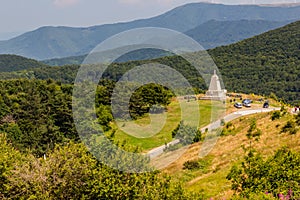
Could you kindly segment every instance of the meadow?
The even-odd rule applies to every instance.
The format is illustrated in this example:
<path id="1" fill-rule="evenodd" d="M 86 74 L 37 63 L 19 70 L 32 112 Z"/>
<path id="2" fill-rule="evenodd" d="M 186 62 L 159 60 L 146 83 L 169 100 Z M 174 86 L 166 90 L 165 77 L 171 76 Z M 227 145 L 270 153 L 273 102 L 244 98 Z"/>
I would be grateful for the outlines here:
<path id="1" fill-rule="evenodd" d="M 118 127 L 116 121 L 111 124 L 112 128 L 113 129 L 106 133 L 109 134 L 113 131 L 115 131 L 115 141 L 121 141 L 126 140 L 130 144 L 136 146 L 140 146 L 142 150 L 146 151 L 169 142 L 172 141 L 172 132 L 178 125 L 183 118 L 184 123 L 200 128 L 204 127 L 216 119 L 225 112 L 225 105 L 221 104 L 223 103 L 206 100 L 189 101 L 181 99 L 180 101 L 173 99 L 171 103 L 168 105 L 166 115 L 166 120 L 164 124 L 160 123 L 154 123 L 150 130 L 159 130 L 155 135 L 148 137 L 144 130 L 142 137 L 138 137 L 125 133 L 124 129 L 135 132 L 133 123 L 140 126 L 142 128 L 148 126 L 151 122 L 149 114 L 137 119 L 133 122 L 129 122 L 117 123 L 122 127 Z M 161 119 L 164 119 L 163 114 L 152 114 L 152 120 L 157 122 Z M 163 127 L 156 127 L 161 125 Z"/>

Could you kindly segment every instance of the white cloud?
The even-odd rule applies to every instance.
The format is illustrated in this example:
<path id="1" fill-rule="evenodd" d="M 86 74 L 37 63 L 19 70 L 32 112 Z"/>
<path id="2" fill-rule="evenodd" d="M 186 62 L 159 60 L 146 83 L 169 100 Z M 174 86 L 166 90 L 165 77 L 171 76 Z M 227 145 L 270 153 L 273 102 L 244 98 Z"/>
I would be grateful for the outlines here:
<path id="1" fill-rule="evenodd" d="M 78 3 L 80 1 L 78 0 L 54 0 L 53 2 L 55 6 L 60 7 L 66 7 L 74 5 Z"/>

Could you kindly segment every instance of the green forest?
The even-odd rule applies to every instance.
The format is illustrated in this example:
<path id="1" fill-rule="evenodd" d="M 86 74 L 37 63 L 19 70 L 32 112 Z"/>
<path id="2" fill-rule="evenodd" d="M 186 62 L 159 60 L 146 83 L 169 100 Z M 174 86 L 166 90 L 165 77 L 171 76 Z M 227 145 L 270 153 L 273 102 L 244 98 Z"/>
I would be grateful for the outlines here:
<path id="1" fill-rule="evenodd" d="M 72 85 L 62 84 L 49 80 L 45 81 L 20 79 L 11 81 L 0 81 L 1 94 L 0 103 L 0 132 L 0 149 L 1 153 L 0 160 L 0 199 L 171 199 L 175 198 L 182 199 L 195 199 L 197 194 L 187 194 L 180 183 L 172 180 L 168 175 L 157 172 L 153 172 L 138 174 L 132 174 L 111 169 L 98 161 L 93 156 L 79 140 L 72 118 Z M 97 112 L 100 124 L 109 129 L 109 122 L 113 119 L 108 109 L 111 84 L 103 82 L 97 90 Z M 149 105 L 160 103 L 168 105 L 169 99 L 168 92 L 161 87 L 153 85 L 149 85 L 137 91 L 134 95 L 133 100 L 134 104 L 130 109 L 135 117 L 149 111 L 137 109 L 141 106 L 134 99 L 158 89 L 167 94 L 165 99 L 150 95 L 147 101 Z M 137 147 L 132 147 L 123 140 L 122 149 L 129 151 L 138 151 Z M 148 161 L 141 159 L 141 164 Z"/>

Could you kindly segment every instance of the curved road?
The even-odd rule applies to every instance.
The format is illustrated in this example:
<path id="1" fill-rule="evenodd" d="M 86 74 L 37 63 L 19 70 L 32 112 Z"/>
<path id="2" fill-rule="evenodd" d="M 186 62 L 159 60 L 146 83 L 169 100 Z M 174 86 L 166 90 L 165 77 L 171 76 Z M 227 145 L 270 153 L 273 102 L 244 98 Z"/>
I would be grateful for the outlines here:
<path id="1" fill-rule="evenodd" d="M 226 123 L 243 116 L 260 113 L 271 112 L 271 111 L 280 110 L 280 108 L 262 108 L 260 109 L 242 110 L 231 113 L 227 115 L 222 119 L 224 119 Z M 166 145 L 162 145 L 147 152 L 147 155 L 151 158 L 157 157 L 158 156 L 164 152 L 165 151 L 163 151 L 166 146 Z M 219 128 L 221 125 L 221 119 L 220 119 L 200 129 L 202 131 L 200 132 L 205 132 L 206 129 L 210 130 L 208 131 L 213 130 Z M 172 145 L 179 143 L 179 140 L 177 139 L 169 143 L 168 142 L 167 146 Z"/>

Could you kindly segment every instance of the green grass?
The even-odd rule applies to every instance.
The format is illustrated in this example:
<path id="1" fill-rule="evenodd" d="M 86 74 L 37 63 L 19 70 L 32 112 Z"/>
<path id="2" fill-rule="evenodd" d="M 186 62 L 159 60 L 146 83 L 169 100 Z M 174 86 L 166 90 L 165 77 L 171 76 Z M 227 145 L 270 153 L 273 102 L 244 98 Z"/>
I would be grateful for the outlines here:
<path id="1" fill-rule="evenodd" d="M 205 191 L 204 194 L 206 195 L 203 197 L 208 199 L 212 197 L 224 197 L 226 191 L 230 190 L 231 186 L 231 183 L 226 178 L 230 168 L 226 168 L 210 174 L 206 176 L 200 180 L 195 183 L 191 185 L 186 186 L 189 191 Z"/>
<path id="2" fill-rule="evenodd" d="M 139 146 L 144 151 L 163 145 L 168 142 L 172 141 L 172 131 L 178 126 L 179 122 L 183 119 L 185 123 L 194 126 L 203 127 L 209 124 L 212 118 L 215 120 L 220 113 L 225 112 L 224 105 L 218 102 L 204 101 L 192 101 L 188 102 L 184 100 L 180 101 L 172 101 L 168 108 L 166 115 L 166 120 L 164 124 L 159 120 L 164 118 L 160 115 L 154 115 L 153 118 L 154 123 L 152 123 L 150 127 L 149 125 L 151 121 L 149 115 L 144 116 L 143 118 L 137 119 L 134 123 L 130 122 L 115 122 L 111 125 L 113 129 L 117 130 L 115 134 L 115 141 L 122 141 L 126 140 L 130 145 Z M 136 125 L 142 126 L 141 128 L 137 128 Z"/>

